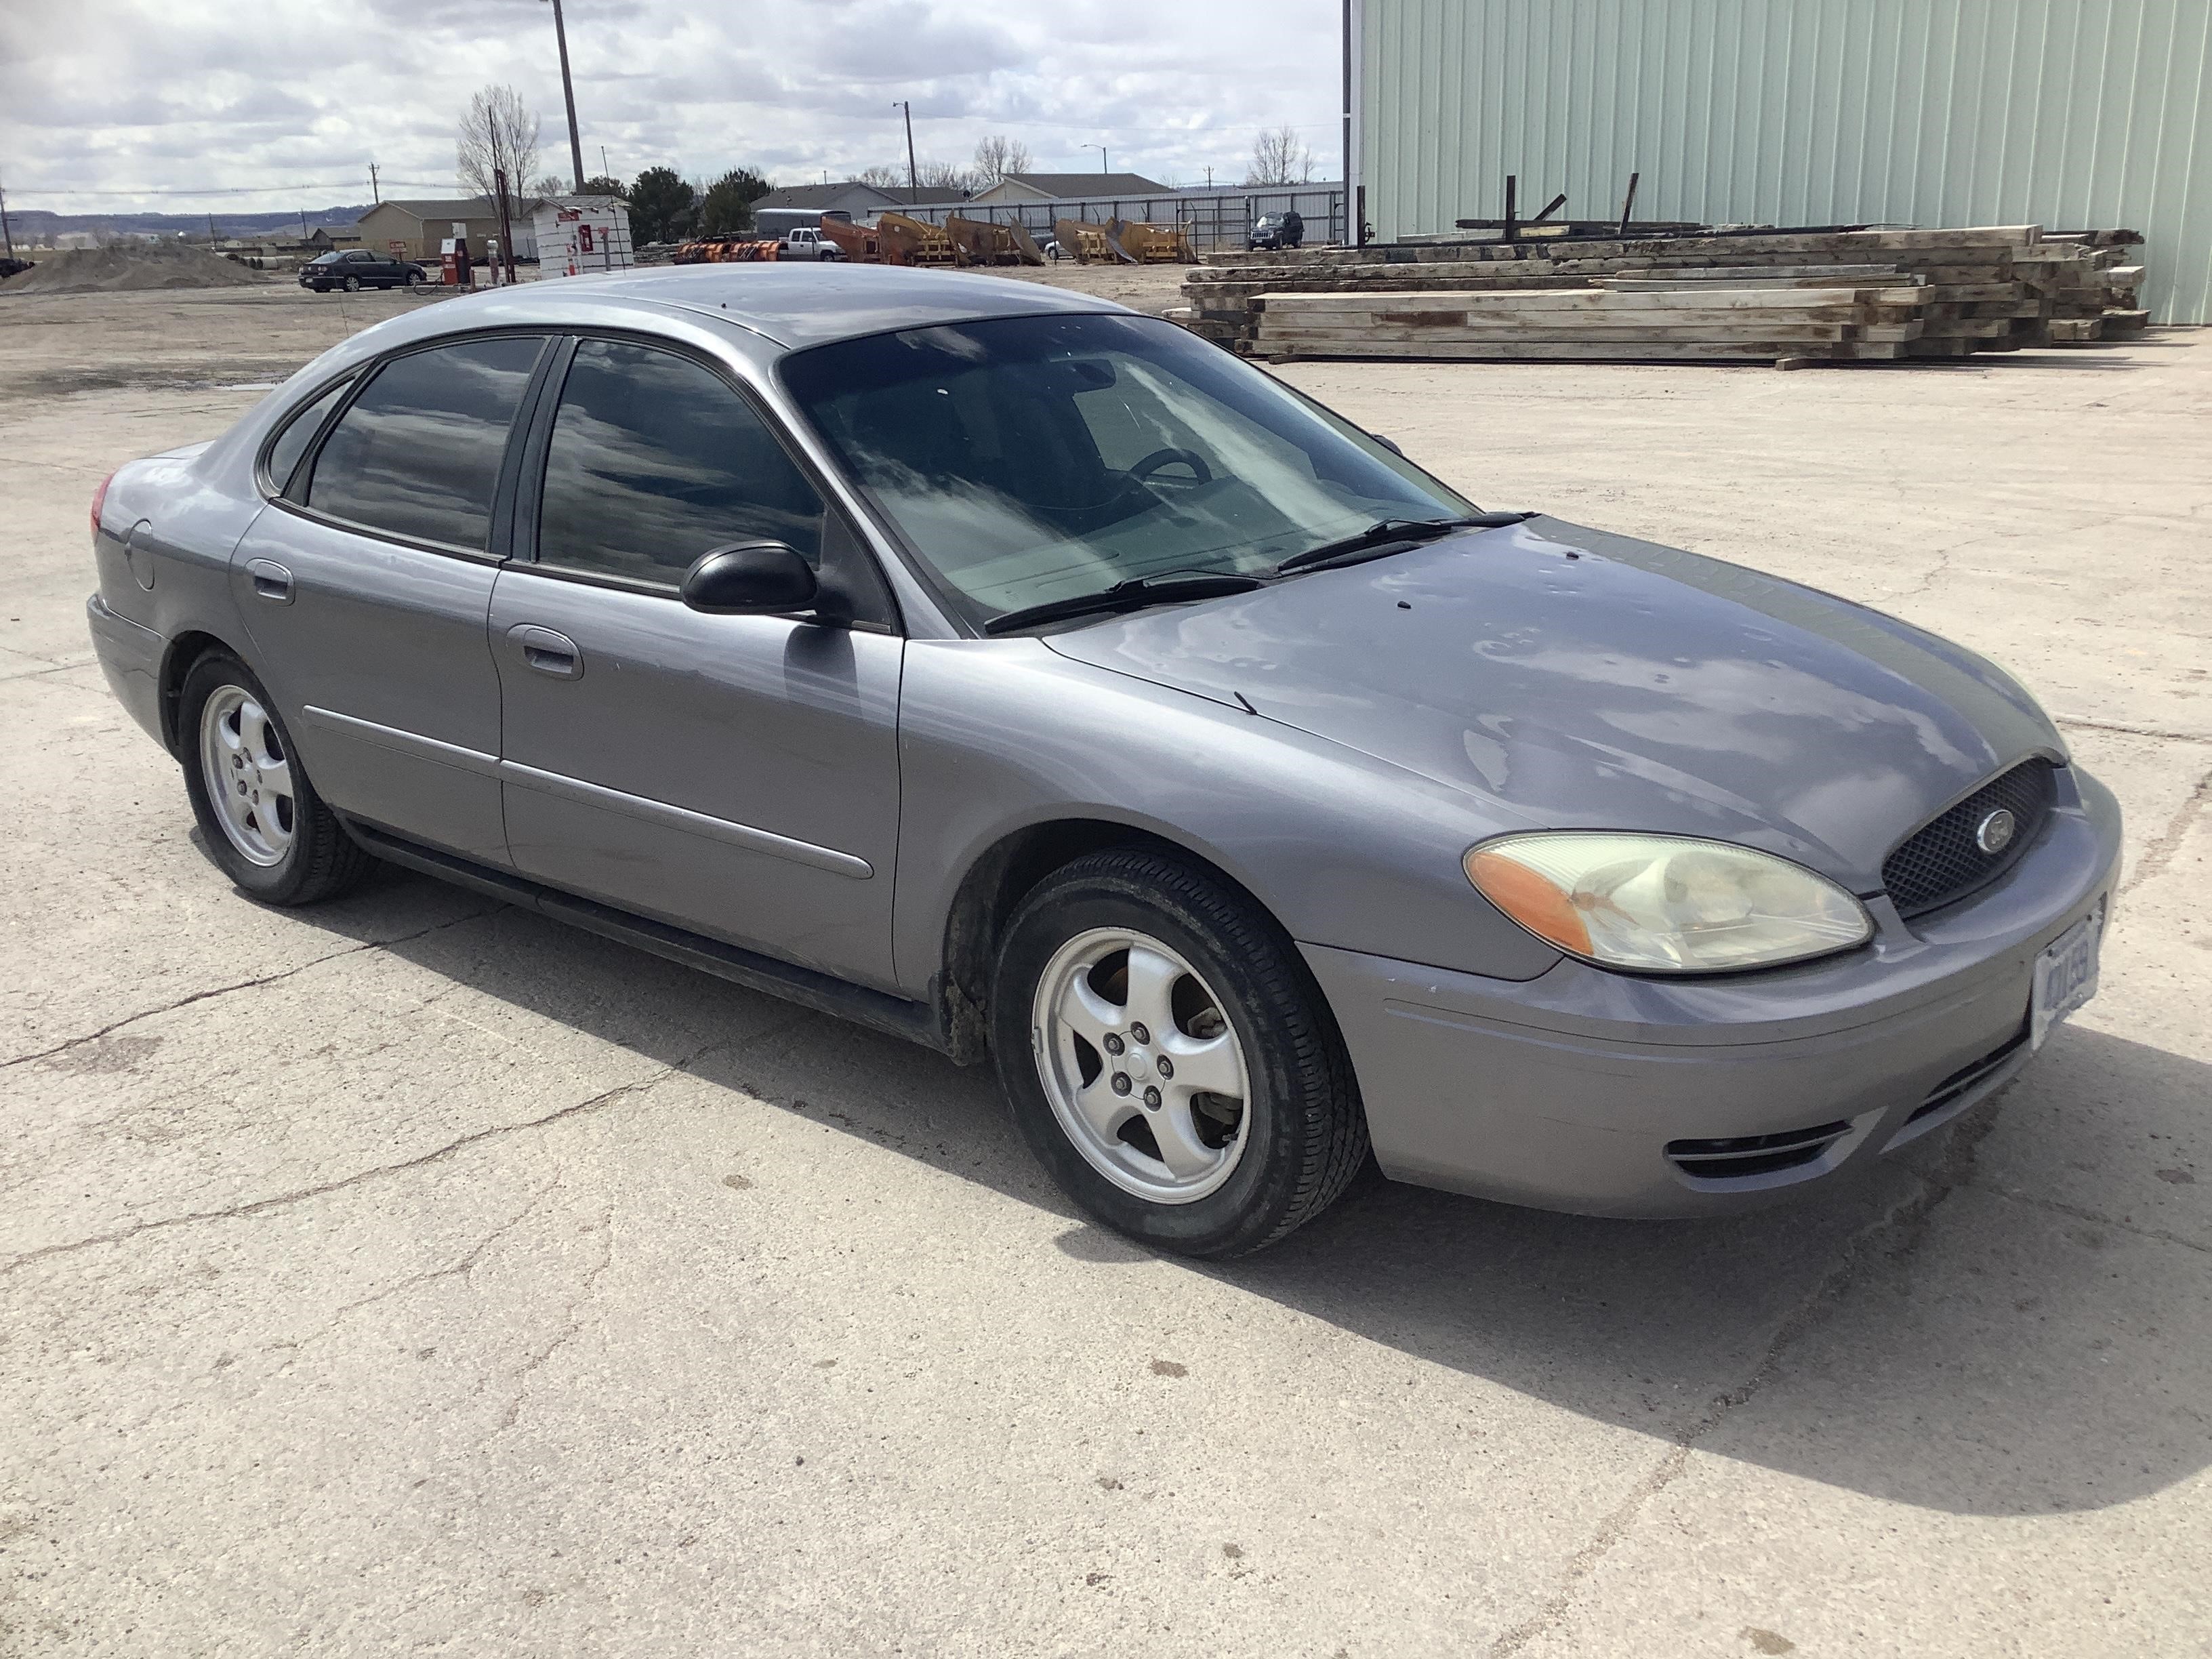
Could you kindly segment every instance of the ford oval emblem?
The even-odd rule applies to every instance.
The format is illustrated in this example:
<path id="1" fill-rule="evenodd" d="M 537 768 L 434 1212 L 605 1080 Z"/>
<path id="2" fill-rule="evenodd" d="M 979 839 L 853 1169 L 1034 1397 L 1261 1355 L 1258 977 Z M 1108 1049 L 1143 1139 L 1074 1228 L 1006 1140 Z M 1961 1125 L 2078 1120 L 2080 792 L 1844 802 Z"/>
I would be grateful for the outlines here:
<path id="1" fill-rule="evenodd" d="M 1993 855 L 2002 853 L 2014 838 L 2016 828 L 2016 818 L 2008 810 L 1999 809 L 1990 812 L 1981 820 L 1975 831 L 1975 843 L 1986 854 Z"/>

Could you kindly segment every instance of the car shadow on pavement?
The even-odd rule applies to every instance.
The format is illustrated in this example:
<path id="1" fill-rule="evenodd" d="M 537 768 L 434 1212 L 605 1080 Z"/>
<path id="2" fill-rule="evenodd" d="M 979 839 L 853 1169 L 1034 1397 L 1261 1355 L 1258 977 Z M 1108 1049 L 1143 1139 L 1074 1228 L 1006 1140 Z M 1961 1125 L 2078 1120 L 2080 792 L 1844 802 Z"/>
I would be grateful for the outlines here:
<path id="1" fill-rule="evenodd" d="M 1370 1340 L 1619 1427 L 1889 1500 L 1961 1514 L 2022 1516 L 2097 1509 L 2153 1493 L 2212 1466 L 2212 1424 L 2200 1381 L 2212 1364 L 2212 1287 L 2203 1243 L 2094 1203 L 2118 1192 L 2183 1196 L 2136 1169 L 2137 1128 L 2190 1117 L 2212 1092 L 2212 1066 L 2086 1029 L 2067 1029 L 2008 1094 L 1850 1184 L 1774 1210 L 1705 1222 L 1634 1223 L 1555 1215 L 1395 1184 L 1370 1170 L 1331 1211 L 1270 1251 L 1223 1264 L 1162 1258 L 1085 1222 L 1042 1176 L 1007 1118 L 989 1067 L 962 1068 L 919 1047 L 796 1008 L 762 1035 L 716 1048 L 714 1032 L 781 1004 L 520 910 L 503 909 L 471 927 L 443 927 L 389 945 L 394 954 L 483 994 L 1065 1218 L 1060 1248 L 1107 1273 L 1161 1260 Z M 2025 1170 L 2038 1193 L 2073 1180 L 2063 1202 L 2009 1190 Z"/>

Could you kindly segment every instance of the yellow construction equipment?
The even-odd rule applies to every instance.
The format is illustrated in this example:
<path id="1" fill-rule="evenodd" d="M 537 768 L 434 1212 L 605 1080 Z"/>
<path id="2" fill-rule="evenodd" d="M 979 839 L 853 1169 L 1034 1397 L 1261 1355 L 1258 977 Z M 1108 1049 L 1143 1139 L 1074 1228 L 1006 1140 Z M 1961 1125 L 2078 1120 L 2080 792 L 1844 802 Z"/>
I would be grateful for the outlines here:
<path id="1" fill-rule="evenodd" d="M 978 221 L 956 215 L 947 215 L 943 228 L 953 244 L 957 262 L 963 266 L 982 265 L 1043 264 L 1045 258 L 1034 241 L 1018 224 L 1009 225 Z"/>
<path id="2" fill-rule="evenodd" d="M 1125 222 L 1115 220 L 1107 228 L 1133 259 L 1141 264 L 1170 263 L 1197 264 L 1185 228 L 1180 223 Z"/>
<path id="3" fill-rule="evenodd" d="M 885 263 L 915 266 L 948 266 L 956 264 L 955 244 L 942 228 L 896 212 L 884 212 L 879 216 L 876 227 Z"/>
<path id="4" fill-rule="evenodd" d="M 1135 258 L 1109 234 L 1108 228 L 1078 220 L 1060 219 L 1055 222 L 1054 236 L 1062 252 L 1073 256 L 1080 263 L 1137 263 Z"/>

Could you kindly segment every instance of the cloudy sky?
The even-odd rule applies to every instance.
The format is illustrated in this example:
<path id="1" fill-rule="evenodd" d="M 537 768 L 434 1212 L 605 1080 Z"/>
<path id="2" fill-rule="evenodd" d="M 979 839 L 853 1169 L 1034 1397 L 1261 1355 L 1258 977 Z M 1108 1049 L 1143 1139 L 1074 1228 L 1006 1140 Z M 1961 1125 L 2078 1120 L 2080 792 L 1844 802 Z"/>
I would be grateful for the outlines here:
<path id="1" fill-rule="evenodd" d="M 1027 143 L 1040 170 L 1093 170 L 1105 143 L 1114 167 L 1179 183 L 1241 179 L 1260 130 L 1291 123 L 1314 151 L 1317 177 L 1338 173 L 1339 0 L 564 0 L 586 168 L 628 177 L 658 163 L 700 179 L 743 163 L 788 184 L 905 161 L 896 99 L 912 99 L 918 155 L 964 163 L 983 133 L 1003 132 Z M 489 83 L 511 83 L 544 117 L 542 171 L 568 170 L 551 7 L 534 0 L 0 0 L 0 179 L 10 206 L 81 213 L 139 210 L 259 211 L 368 200 L 368 163 L 378 161 L 387 196 L 451 192 L 455 122 L 472 91 Z"/>

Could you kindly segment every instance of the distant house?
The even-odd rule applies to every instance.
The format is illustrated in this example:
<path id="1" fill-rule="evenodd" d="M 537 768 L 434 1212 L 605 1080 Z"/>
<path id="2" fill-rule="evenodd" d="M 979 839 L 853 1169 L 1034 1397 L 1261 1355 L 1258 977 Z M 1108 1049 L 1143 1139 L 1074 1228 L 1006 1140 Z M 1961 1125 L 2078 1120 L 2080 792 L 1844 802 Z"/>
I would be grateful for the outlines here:
<path id="1" fill-rule="evenodd" d="M 787 186 L 769 191 L 753 203 L 754 223 L 763 234 L 779 235 L 793 228 L 818 224 L 823 215 L 842 215 L 858 222 L 872 221 L 885 210 L 899 211 L 917 206 L 939 206 L 968 199 L 964 191 L 942 187 L 879 186 L 854 179 L 829 183 Z"/>
<path id="2" fill-rule="evenodd" d="M 473 257 L 483 258 L 487 244 L 501 234 L 497 204 L 482 196 L 471 198 L 385 201 L 374 207 L 348 230 L 358 238 L 358 245 L 377 252 L 395 252 L 405 258 L 434 262 L 439 258 L 442 241 L 457 234 L 453 226 L 461 224 Z M 536 258 L 531 223 L 538 202 L 536 198 L 513 198 L 509 210 L 517 244 L 513 251 L 520 258 Z"/>
<path id="3" fill-rule="evenodd" d="M 999 183 L 976 194 L 972 199 L 980 205 L 1009 205 L 1097 197 L 1125 198 L 1162 196 L 1173 193 L 1171 187 L 1136 173 L 1009 173 Z"/>
<path id="4" fill-rule="evenodd" d="M 339 226 L 318 225 L 312 227 L 301 242 L 301 246 L 312 248 L 318 253 L 332 250 L 361 247 L 364 245 L 358 223 L 351 225 Z"/>

